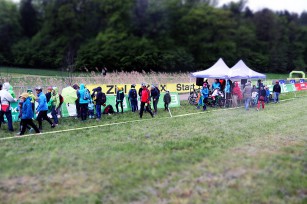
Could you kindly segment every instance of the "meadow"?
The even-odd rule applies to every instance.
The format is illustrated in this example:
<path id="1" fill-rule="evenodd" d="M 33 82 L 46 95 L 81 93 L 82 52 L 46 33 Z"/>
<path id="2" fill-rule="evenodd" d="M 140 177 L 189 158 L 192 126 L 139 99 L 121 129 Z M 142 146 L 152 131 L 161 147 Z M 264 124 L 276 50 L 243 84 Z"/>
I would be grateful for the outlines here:
<path id="1" fill-rule="evenodd" d="M 307 164 L 306 137 L 307 129 L 306 122 L 307 92 L 298 92 L 295 99 L 293 93 L 282 94 L 280 103 L 267 105 L 265 110 L 257 111 L 253 109 L 246 111 L 242 108 L 232 109 L 211 108 L 207 111 L 203 112 L 183 101 L 180 108 L 171 109 L 173 117 L 167 112 L 159 110 L 158 115 L 153 119 L 146 113 L 141 121 L 136 113 L 128 113 L 103 116 L 102 121 L 91 120 L 81 122 L 72 118 L 62 118 L 57 129 L 52 129 L 45 123 L 43 135 L 33 135 L 29 137 L 0 140 L 0 203 L 196 203 L 307 203 Z M 0 130 L 0 139 L 14 135 L 8 134 L 4 126 Z M 63 130 L 81 128 L 76 130 L 65 131 Z M 19 124 L 15 123 L 15 129 Z"/>

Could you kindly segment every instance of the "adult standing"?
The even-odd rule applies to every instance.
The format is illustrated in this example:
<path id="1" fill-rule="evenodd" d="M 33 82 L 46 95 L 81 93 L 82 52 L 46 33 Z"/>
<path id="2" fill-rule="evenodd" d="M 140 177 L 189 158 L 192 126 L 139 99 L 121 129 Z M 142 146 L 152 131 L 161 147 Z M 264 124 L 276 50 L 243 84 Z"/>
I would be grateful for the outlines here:
<path id="1" fill-rule="evenodd" d="M 72 86 L 76 91 L 77 98 L 75 102 L 77 117 L 74 119 L 76 119 L 80 118 L 81 114 L 80 113 L 80 108 L 79 99 L 80 101 L 79 97 L 78 92 L 80 88 L 77 84 L 75 84 Z"/>
<path id="2" fill-rule="evenodd" d="M 130 102 L 131 108 L 133 113 L 134 112 L 138 110 L 138 106 L 137 102 L 138 104 L 137 97 L 137 92 L 135 88 L 136 85 L 134 84 L 132 84 L 128 94 L 128 99 Z"/>
<path id="3" fill-rule="evenodd" d="M 98 87 L 94 90 L 97 92 L 96 95 L 96 100 L 95 98 L 96 104 L 96 116 L 97 116 L 96 120 L 100 120 L 101 118 L 101 108 L 102 104 L 104 107 L 106 104 L 105 105 L 106 101 L 106 97 L 105 93 L 102 92 L 102 88 L 100 87 Z"/>
<path id="4" fill-rule="evenodd" d="M 242 93 L 240 88 L 237 81 L 236 83 L 235 81 L 234 86 L 234 87 L 232 91 L 232 103 L 233 107 L 237 107 L 238 105 L 238 100 L 241 100 L 242 98 Z"/>
<path id="5" fill-rule="evenodd" d="M 118 105 L 122 106 L 121 107 L 121 113 L 123 113 L 123 101 L 125 97 L 123 90 L 123 88 L 121 87 L 117 87 L 116 100 L 116 105 L 117 113 L 119 113 L 119 110 Z"/>
<path id="6" fill-rule="evenodd" d="M 142 88 L 141 99 L 140 116 L 141 119 L 143 115 L 144 108 L 148 111 L 153 118 L 154 116 L 150 108 L 149 109 L 150 103 L 150 93 L 145 83 L 142 83 Z"/>
<path id="7" fill-rule="evenodd" d="M 160 94 L 160 90 L 154 85 L 152 85 L 151 88 L 151 96 L 153 103 L 154 110 L 154 114 L 157 114 L 157 105 L 159 100 Z"/>
<path id="8" fill-rule="evenodd" d="M 8 126 L 8 130 L 12 132 L 14 131 L 13 127 L 12 118 L 11 108 L 10 103 L 12 102 L 16 102 L 17 100 L 17 99 L 12 97 L 12 96 L 9 92 L 10 84 L 7 82 L 6 81 L 3 85 L 2 89 L 0 92 L 0 96 L 1 108 L 0 115 L 1 121 L 4 117 L 3 116 L 5 115 L 7 119 Z M 0 124 L 0 128 L 1 126 L 2 121 Z"/>
<path id="9" fill-rule="evenodd" d="M 258 100 L 257 109 L 258 112 L 259 110 L 260 106 L 260 102 L 262 105 L 262 109 L 266 108 L 265 107 L 265 100 L 266 92 L 263 86 L 260 87 L 260 92 Z"/>
<path id="10" fill-rule="evenodd" d="M 55 126 L 56 125 L 58 125 L 58 118 L 57 114 L 58 116 L 57 108 L 58 108 L 60 104 L 60 100 L 58 92 L 58 88 L 57 87 L 53 87 L 53 89 L 51 93 L 51 98 L 50 100 L 52 101 L 51 108 L 51 114 L 53 118 Z"/>
<path id="11" fill-rule="evenodd" d="M 243 90 L 243 96 L 245 103 L 245 109 L 248 110 L 249 110 L 249 105 L 251 100 L 252 94 L 252 89 L 250 81 L 249 83 L 248 81 L 245 85 L 244 89 Z"/>
<path id="12" fill-rule="evenodd" d="M 24 134 L 26 130 L 28 125 L 32 127 L 35 131 L 36 133 L 40 133 L 39 129 L 38 128 L 34 123 L 32 119 L 34 117 L 34 113 L 32 109 L 32 105 L 31 102 L 32 98 L 30 97 L 29 97 L 28 93 L 22 93 L 20 97 L 20 101 L 23 102 L 21 110 L 22 114 L 21 115 L 21 123 L 22 129 L 21 127 L 21 132 L 16 135 L 24 135 Z"/>
<path id="13" fill-rule="evenodd" d="M 47 101 L 45 94 L 42 92 L 42 88 L 40 87 L 36 87 L 35 90 L 37 94 L 37 98 L 38 106 L 36 110 L 37 115 L 38 113 L 36 120 L 38 121 L 39 125 L 39 130 L 42 131 L 42 121 L 45 120 L 51 125 L 51 128 L 53 128 L 55 127 L 55 123 L 54 125 L 51 120 L 47 115 L 48 108 Z"/>
<path id="14" fill-rule="evenodd" d="M 279 83 L 278 79 L 275 83 L 275 85 L 273 87 L 274 98 L 274 102 L 277 103 L 279 102 L 279 96 L 281 92 L 281 88 L 279 84 Z"/>
<path id="15" fill-rule="evenodd" d="M 90 95 L 88 90 L 86 89 L 84 84 L 80 84 L 80 90 L 78 90 L 77 94 L 78 96 L 80 108 L 80 112 L 81 120 L 84 121 L 87 119 L 88 108 L 88 104 L 90 100 Z"/>

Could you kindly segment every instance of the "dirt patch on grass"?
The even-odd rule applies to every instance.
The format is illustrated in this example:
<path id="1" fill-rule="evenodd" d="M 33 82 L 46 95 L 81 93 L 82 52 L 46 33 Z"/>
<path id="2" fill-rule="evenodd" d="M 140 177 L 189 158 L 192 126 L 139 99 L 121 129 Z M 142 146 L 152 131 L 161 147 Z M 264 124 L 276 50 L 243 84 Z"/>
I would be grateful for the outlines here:
<path id="1" fill-rule="evenodd" d="M 99 186 L 95 182 L 91 181 L 89 176 L 85 173 L 80 173 L 76 174 L 62 174 L 46 176 L 26 176 L 14 177 L 9 179 L 5 179 L 0 181 L 0 199 L 2 203 L 20 203 L 21 201 L 25 203 L 29 202 L 33 203 L 37 202 L 38 203 L 43 200 L 47 200 L 50 198 L 60 200 L 65 197 L 76 197 L 80 196 L 80 193 L 94 193 L 99 191 Z M 39 198 L 39 200 L 35 199 Z"/>

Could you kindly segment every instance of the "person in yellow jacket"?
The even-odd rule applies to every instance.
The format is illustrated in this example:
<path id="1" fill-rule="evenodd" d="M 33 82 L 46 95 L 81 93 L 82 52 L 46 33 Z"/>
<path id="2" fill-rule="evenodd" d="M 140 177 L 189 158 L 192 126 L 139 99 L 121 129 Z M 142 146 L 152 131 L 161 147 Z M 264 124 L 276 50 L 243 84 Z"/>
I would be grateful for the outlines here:
<path id="1" fill-rule="evenodd" d="M 57 109 L 58 108 L 60 104 L 60 100 L 58 92 L 58 88 L 57 87 L 53 87 L 51 94 L 50 102 L 51 104 L 51 113 L 52 117 L 54 120 L 54 124 L 57 125 L 58 125 L 58 119 L 57 114 L 58 116 Z"/>
<path id="2" fill-rule="evenodd" d="M 34 109 L 35 111 L 35 106 L 36 96 L 34 95 L 32 90 L 31 89 L 27 89 L 28 96 L 29 96 L 31 100 L 30 100 L 33 112 L 35 112 Z"/>

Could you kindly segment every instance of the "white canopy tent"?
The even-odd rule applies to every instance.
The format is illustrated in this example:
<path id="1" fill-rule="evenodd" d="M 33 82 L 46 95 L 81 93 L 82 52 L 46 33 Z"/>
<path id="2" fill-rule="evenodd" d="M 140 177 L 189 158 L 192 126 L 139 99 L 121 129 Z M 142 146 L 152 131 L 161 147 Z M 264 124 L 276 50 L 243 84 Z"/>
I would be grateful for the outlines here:
<path id="1" fill-rule="evenodd" d="M 255 79 L 266 78 L 266 75 L 259 73 L 255 71 L 254 71 L 248 67 L 247 68 L 246 64 L 241 60 L 231 68 L 228 75 L 229 77 L 229 79 Z"/>
<path id="2" fill-rule="evenodd" d="M 197 78 L 214 78 L 223 79 L 227 79 L 229 78 L 228 74 L 230 70 L 230 69 L 225 63 L 221 57 L 213 66 L 205 70 L 192 73 L 191 76 Z"/>

